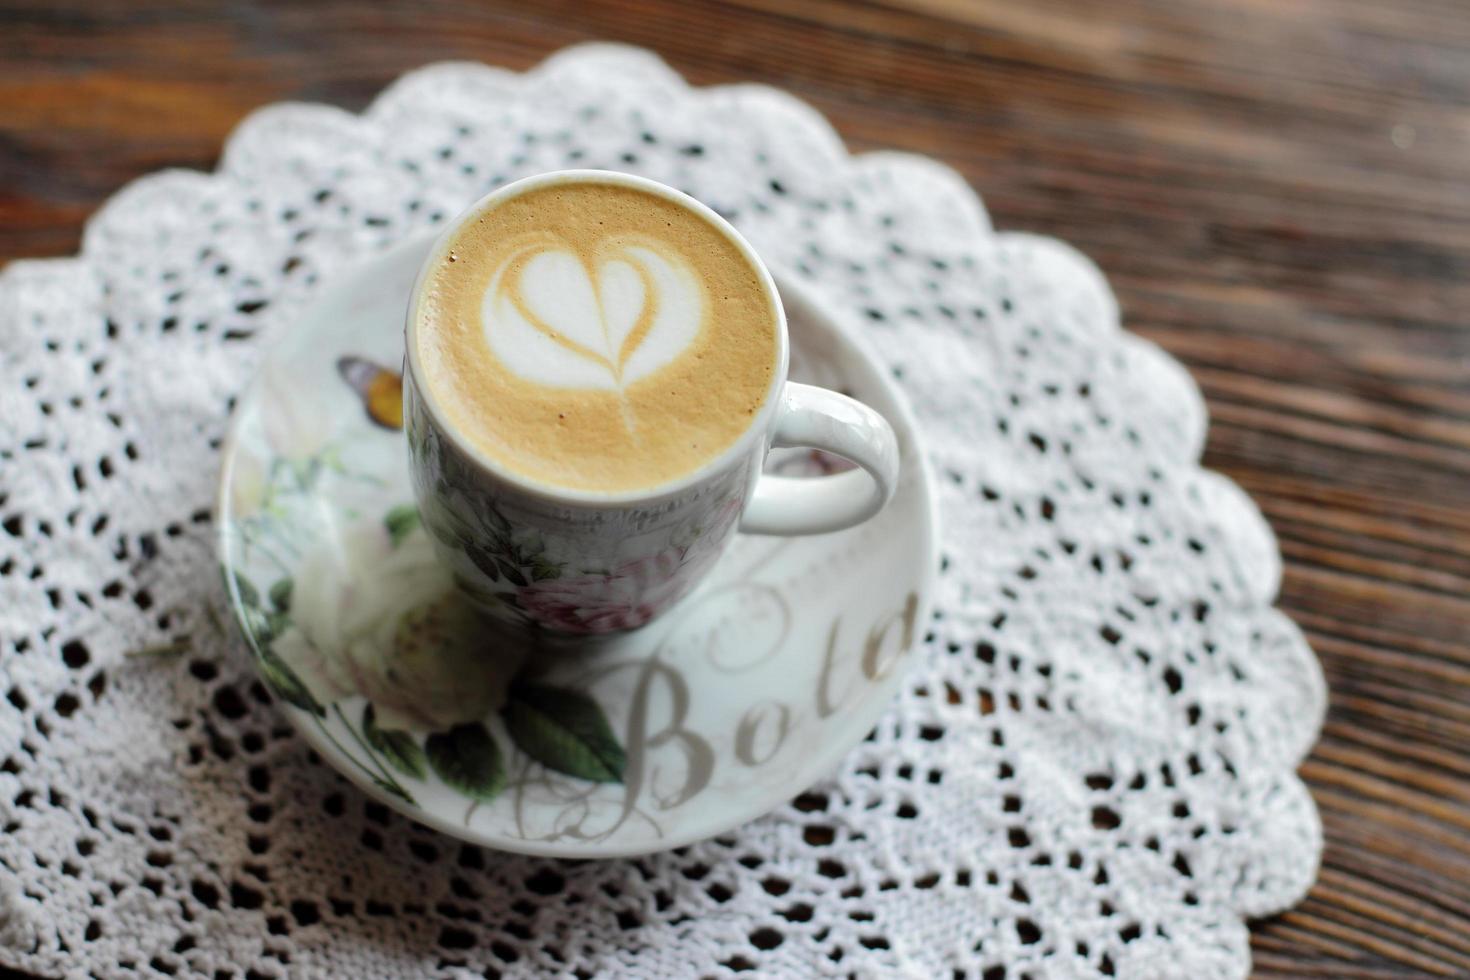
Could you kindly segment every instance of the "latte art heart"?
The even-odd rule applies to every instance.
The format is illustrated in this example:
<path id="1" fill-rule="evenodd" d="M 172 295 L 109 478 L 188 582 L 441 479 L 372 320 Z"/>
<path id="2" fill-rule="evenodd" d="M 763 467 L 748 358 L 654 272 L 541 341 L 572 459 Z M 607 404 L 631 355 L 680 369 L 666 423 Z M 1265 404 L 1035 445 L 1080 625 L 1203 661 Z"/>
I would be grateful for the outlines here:
<path id="1" fill-rule="evenodd" d="M 704 307 L 700 283 L 686 263 L 675 253 L 653 242 L 606 244 L 593 248 L 587 257 L 553 242 L 530 245 L 508 255 L 493 275 L 483 298 L 482 321 L 487 343 L 504 365 L 523 380 L 554 387 L 619 391 L 674 361 L 691 347 L 701 328 Z"/>

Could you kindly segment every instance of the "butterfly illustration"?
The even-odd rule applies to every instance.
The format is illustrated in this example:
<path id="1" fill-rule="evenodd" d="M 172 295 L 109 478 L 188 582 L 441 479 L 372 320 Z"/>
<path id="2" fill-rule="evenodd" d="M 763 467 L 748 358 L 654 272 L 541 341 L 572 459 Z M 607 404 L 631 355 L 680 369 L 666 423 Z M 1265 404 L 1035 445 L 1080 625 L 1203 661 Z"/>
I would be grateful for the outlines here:
<path id="1" fill-rule="evenodd" d="M 368 418 L 375 424 L 388 430 L 401 430 L 403 425 L 402 406 L 402 379 L 399 373 L 364 358 L 346 354 L 337 361 L 338 373 L 360 398 Z"/>

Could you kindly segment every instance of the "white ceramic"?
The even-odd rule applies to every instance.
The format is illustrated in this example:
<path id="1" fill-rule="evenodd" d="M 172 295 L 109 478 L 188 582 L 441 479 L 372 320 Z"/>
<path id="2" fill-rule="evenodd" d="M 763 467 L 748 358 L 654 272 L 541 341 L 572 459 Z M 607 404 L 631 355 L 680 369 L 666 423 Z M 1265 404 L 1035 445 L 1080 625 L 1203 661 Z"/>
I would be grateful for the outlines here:
<path id="1" fill-rule="evenodd" d="M 259 375 L 241 398 L 225 453 L 219 500 L 220 555 L 231 603 L 262 673 L 287 714 L 322 757 L 369 793 L 423 823 L 472 842 L 506 850 L 571 857 L 626 855 L 680 846 L 755 818 L 822 778 L 873 727 L 925 632 L 937 568 L 937 515 L 929 472 L 909 408 L 872 360 L 821 311 L 820 302 L 790 280 L 779 280 L 790 324 L 791 375 L 860 397 L 892 422 L 902 463 L 891 503 L 873 519 L 848 530 L 819 536 L 778 538 L 739 535 L 700 587 L 644 629 L 589 640 L 574 654 L 535 657 L 536 637 L 489 634 L 438 561 L 413 505 L 397 397 L 404 303 L 431 242 L 418 240 L 337 277 L 267 355 Z M 765 468 L 793 476 L 841 470 L 846 464 L 810 451 L 777 450 Z"/>
<path id="2" fill-rule="evenodd" d="M 415 338 L 421 319 L 423 279 L 416 281 L 407 307 L 404 409 L 415 500 L 438 553 L 462 589 L 491 616 L 518 628 L 568 634 L 599 634 L 639 627 L 671 608 L 715 566 L 738 527 L 747 532 L 786 535 L 820 533 L 846 528 L 873 517 L 893 495 L 900 464 L 893 430 L 881 414 L 841 393 L 787 381 L 788 345 L 786 318 L 774 282 L 758 256 L 731 225 L 705 205 L 667 186 L 635 175 L 593 170 L 567 170 L 528 177 L 492 191 L 449 224 L 431 248 L 424 269 L 437 266 L 460 227 L 509 200 L 536 189 L 576 183 L 630 187 L 667 199 L 700 217 L 734 243 L 770 292 L 777 317 L 776 369 L 749 428 L 724 451 L 688 475 L 650 490 L 615 492 L 572 490 L 540 483 L 504 467 L 457 432 L 426 381 Z M 805 446 L 840 454 L 861 469 L 802 480 L 760 474 L 770 447 Z"/>

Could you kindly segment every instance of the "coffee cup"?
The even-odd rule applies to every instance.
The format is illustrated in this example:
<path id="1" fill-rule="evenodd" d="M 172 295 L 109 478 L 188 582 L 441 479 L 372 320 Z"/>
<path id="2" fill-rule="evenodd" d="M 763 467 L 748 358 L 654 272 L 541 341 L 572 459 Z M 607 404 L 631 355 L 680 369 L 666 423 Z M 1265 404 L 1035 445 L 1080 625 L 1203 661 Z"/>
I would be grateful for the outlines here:
<path id="1" fill-rule="evenodd" d="M 530 177 L 496 189 L 454 220 L 429 251 L 410 298 L 405 331 L 404 410 L 413 487 L 425 527 L 461 589 L 492 617 L 517 627 L 560 634 L 603 634 L 638 628 L 670 608 L 710 571 L 735 534 L 792 535 L 834 532 L 872 518 L 893 495 L 900 458 L 894 432 L 880 414 L 843 394 L 787 380 L 788 332 L 782 301 L 769 271 L 746 240 L 723 218 L 690 196 L 645 178 L 613 172 L 572 169 Z M 844 457 L 856 468 L 808 479 L 762 474 L 762 463 L 772 447 L 808 447 Z"/>

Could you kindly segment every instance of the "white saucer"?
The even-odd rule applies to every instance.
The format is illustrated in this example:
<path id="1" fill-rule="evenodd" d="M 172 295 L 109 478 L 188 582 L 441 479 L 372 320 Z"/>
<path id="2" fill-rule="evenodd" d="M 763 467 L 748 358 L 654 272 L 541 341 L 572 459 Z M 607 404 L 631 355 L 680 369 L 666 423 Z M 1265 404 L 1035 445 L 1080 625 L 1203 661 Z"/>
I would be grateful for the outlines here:
<path id="1" fill-rule="evenodd" d="M 394 426 L 405 300 L 430 241 L 410 242 L 335 279 L 267 355 L 260 374 L 240 399 L 224 458 L 219 499 L 220 555 L 231 603 L 262 673 L 292 721 L 323 758 L 372 795 L 424 824 L 474 843 L 510 851 L 575 858 L 614 857 L 671 848 L 709 837 L 763 814 L 822 778 L 875 724 L 926 630 L 938 559 L 937 511 L 930 474 L 912 414 L 902 397 L 853 338 L 830 330 L 808 312 L 817 300 L 787 277 L 777 276 L 790 321 L 793 378 L 844 390 L 885 414 L 900 439 L 903 475 L 894 501 L 876 518 L 850 531 L 805 538 L 740 537 L 706 583 L 653 625 L 579 652 L 553 654 L 489 633 L 472 657 L 429 649 L 436 630 L 457 615 L 457 600 L 426 602 L 420 587 L 436 567 L 411 503 L 404 436 Z M 786 472 L 825 463 L 808 453 L 789 453 L 771 463 Z"/>

